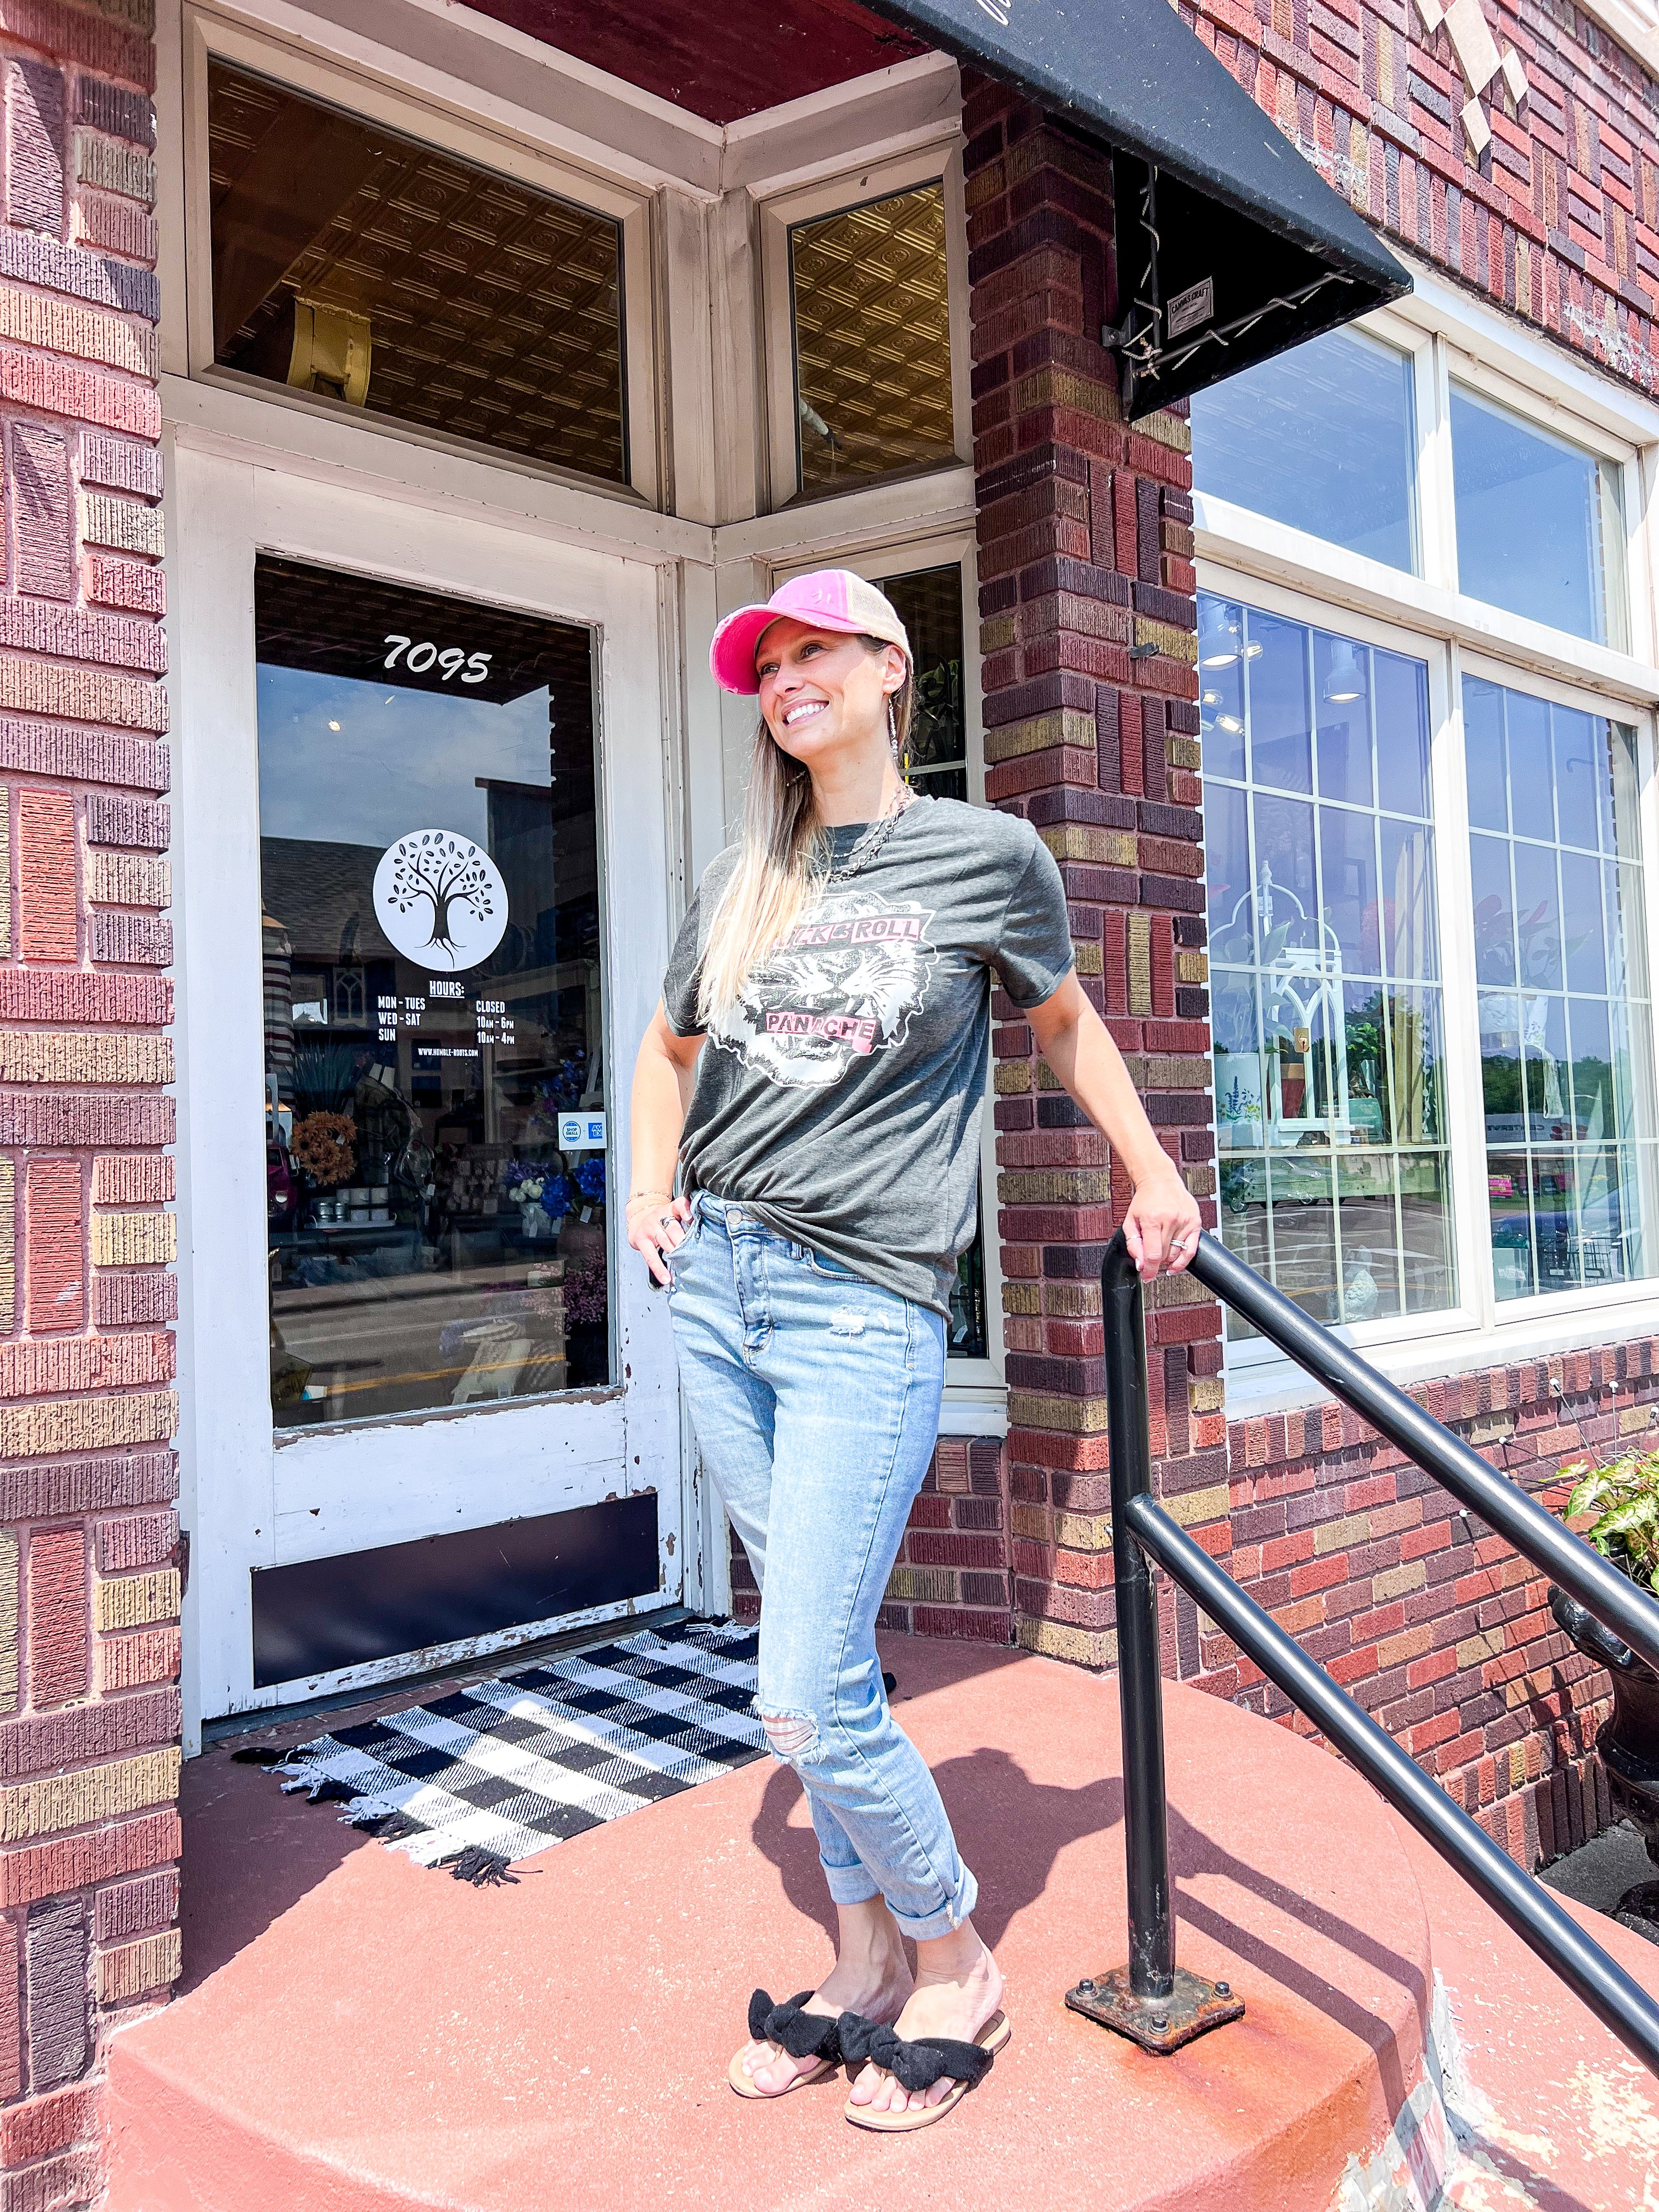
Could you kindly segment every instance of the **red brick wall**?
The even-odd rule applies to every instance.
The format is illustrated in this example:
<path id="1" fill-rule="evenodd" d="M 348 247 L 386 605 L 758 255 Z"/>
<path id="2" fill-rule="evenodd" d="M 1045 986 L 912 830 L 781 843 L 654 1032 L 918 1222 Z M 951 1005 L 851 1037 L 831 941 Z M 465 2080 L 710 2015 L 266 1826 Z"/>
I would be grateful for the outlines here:
<path id="1" fill-rule="evenodd" d="M 1599 1832 L 1610 1818 L 1604 1777 L 1589 1751 L 1609 1698 L 1606 1674 L 1578 1655 L 1547 1613 L 1546 1582 L 1429 1479 L 1341 1407 L 1332 1407 L 1231 1425 L 1228 1510 L 1194 1526 L 1195 1536 L 1512 1854 L 1530 1868 Z M 1528 1490 L 1559 1508 L 1568 1492 L 1558 1468 L 1584 1453 L 1604 1459 L 1651 1431 L 1659 1407 L 1659 1341 L 1643 1339 L 1421 1386 L 1417 1400 Z M 1202 1632 L 1191 1601 L 1165 1588 L 1165 1670 L 1269 1715 L 1289 1716 L 1288 1704 L 1219 1632 Z"/>
<path id="2" fill-rule="evenodd" d="M 942 1437 L 939 1441 L 913 1510 L 878 1620 L 878 1631 L 949 1638 L 1006 1646 L 1014 1640 L 1007 1501 L 1002 1444 L 996 1437 Z M 735 1614 L 744 1620 L 758 1618 L 761 1601 L 746 1557 L 734 1534 L 731 1544 Z"/>
<path id="3" fill-rule="evenodd" d="M 1646 392 L 1656 383 L 1652 313 L 1659 280 L 1659 109 L 1647 70 L 1571 3 L 1548 8 L 1480 0 L 1498 49 L 1516 51 L 1531 88 L 1518 107 L 1499 75 L 1480 97 L 1492 142 L 1473 162 L 1460 113 L 1470 94 L 1447 29 L 1426 33 L 1413 0 L 1202 0 L 1180 11 L 1289 138 L 1379 230 Z"/>
<path id="4" fill-rule="evenodd" d="M 1474 160 L 1462 112 L 1471 90 L 1445 25 L 1429 33 L 1411 0 L 1360 6 L 1352 0 L 1202 0 L 1182 13 L 1284 132 L 1385 236 L 1644 392 L 1656 384 L 1652 319 L 1659 274 L 1659 100 L 1646 70 L 1571 5 L 1549 10 L 1480 0 L 1499 52 L 1514 49 L 1529 87 L 1518 103 L 1500 74 L 1479 96 L 1491 143 Z M 1516 1856 L 1530 1865 L 1597 1832 L 1608 1816 L 1604 1779 L 1587 1749 L 1605 1710 L 1606 1682 L 1553 1629 L 1540 1582 L 1489 1537 L 1470 1542 L 1437 1492 L 1385 1449 L 1328 1410 L 1322 1418 L 1230 1427 L 1232 1523 L 1197 1515 L 1206 1544 L 1232 1552 L 1235 1571 Z M 1614 1449 L 1620 1423 L 1645 1426 L 1650 1347 L 1638 1342 L 1525 1370 L 1500 1369 L 1431 1388 L 1425 1402 L 1534 1487 L 1571 1450 Z M 1227 1687 L 1232 1667 L 1219 1648 L 1200 1652 L 1190 1606 L 1171 1600 L 1171 1659 L 1182 1673 Z M 1239 1683 L 1238 1694 L 1273 1710 L 1277 1693 Z"/>
<path id="5" fill-rule="evenodd" d="M 86 2202 L 100 2187 L 94 2098 L 104 2037 L 112 2021 L 159 2001 L 177 1972 L 179 1711 L 173 1370 L 173 1107 L 167 929 L 165 657 L 150 91 L 155 74 L 148 0 L 0 0 L 5 198 L 0 218 L 0 457 L 4 483 L 0 630 L 0 2212 Z"/>

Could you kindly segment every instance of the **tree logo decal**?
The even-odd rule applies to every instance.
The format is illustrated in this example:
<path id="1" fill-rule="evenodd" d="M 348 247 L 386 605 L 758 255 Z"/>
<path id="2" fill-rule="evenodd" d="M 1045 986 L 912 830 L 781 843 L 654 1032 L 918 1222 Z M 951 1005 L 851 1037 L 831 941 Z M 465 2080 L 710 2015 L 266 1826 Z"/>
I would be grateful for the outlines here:
<path id="1" fill-rule="evenodd" d="M 507 889 L 499 869 L 487 852 L 463 836 L 440 829 L 410 831 L 386 848 L 377 865 L 373 888 L 374 912 L 385 935 L 400 954 L 432 971 L 453 973 L 478 965 L 494 952 L 504 934 L 508 918 Z"/>

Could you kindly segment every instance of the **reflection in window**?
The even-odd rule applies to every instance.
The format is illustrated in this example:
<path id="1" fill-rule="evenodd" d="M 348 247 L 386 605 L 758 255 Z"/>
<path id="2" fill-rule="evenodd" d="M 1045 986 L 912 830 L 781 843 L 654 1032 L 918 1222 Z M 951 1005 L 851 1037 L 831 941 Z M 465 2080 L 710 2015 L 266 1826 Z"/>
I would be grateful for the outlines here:
<path id="1" fill-rule="evenodd" d="M 617 483 L 627 477 L 621 340 L 620 229 L 616 222 L 211 60 L 209 83 L 214 360 L 226 367 L 550 465 Z"/>
<path id="2" fill-rule="evenodd" d="M 1638 1279 L 1659 1272 L 1644 1224 L 1651 1222 L 1656 1194 L 1648 981 L 1644 948 L 1644 890 L 1636 829 L 1637 769 L 1634 732 L 1604 719 L 1468 678 L 1462 686 L 1494 1290 L 1499 1300 Z"/>
<path id="3" fill-rule="evenodd" d="M 1352 1323 L 1447 1307 L 1454 1294 L 1429 762 L 1427 671 L 1423 663 L 1207 596 L 1200 599 L 1200 667 L 1216 1098 L 1223 1233 L 1229 1245 L 1322 1322 Z"/>
<path id="4" fill-rule="evenodd" d="M 1509 412 L 1454 385 L 1450 396 L 1459 586 L 1469 596 L 1588 639 L 1625 646 L 1622 527 L 1616 467 L 1526 423 Z"/>
<path id="5" fill-rule="evenodd" d="M 1316 337 L 1196 395 L 1190 404 L 1195 489 L 1403 570 L 1417 567 L 1413 522 L 1413 413 L 1409 358 L 1354 331 L 1340 331 Z"/>
<path id="6" fill-rule="evenodd" d="M 794 335 L 799 474 L 801 491 L 823 491 L 844 483 L 939 465 L 955 458 L 944 190 L 934 184 L 795 226 L 789 232 L 790 281 Z"/>
<path id="7" fill-rule="evenodd" d="M 277 1428 L 519 1397 L 609 1380 L 605 1098 L 600 1047 L 601 963 L 590 637 L 585 629 L 264 557 L 256 569 L 271 1389 Z"/>
<path id="8" fill-rule="evenodd" d="M 966 719 L 963 696 L 963 579 L 960 566 L 955 563 L 881 580 L 880 587 L 898 611 L 909 637 L 916 679 L 916 707 L 911 729 L 909 779 L 916 788 L 934 796 L 968 800 Z M 973 1243 L 959 1256 L 957 1280 L 952 1296 L 947 1350 L 951 1357 L 982 1359 L 988 1356 L 983 1226 L 977 1226 Z"/>
<path id="9" fill-rule="evenodd" d="M 956 563 L 881 580 L 881 587 L 901 616 L 910 640 L 915 677 L 915 704 L 909 739 L 909 778 L 916 788 L 934 796 L 968 800 L 967 732 L 963 687 L 963 617 L 961 568 Z"/>

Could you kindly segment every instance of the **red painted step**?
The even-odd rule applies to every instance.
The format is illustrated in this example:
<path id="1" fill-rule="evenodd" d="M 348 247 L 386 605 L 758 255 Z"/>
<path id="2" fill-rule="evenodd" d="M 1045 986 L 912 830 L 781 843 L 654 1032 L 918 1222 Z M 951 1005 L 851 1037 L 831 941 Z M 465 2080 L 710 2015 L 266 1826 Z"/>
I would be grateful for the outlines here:
<path id="1" fill-rule="evenodd" d="M 1168 1686 L 1172 1849 L 1183 1962 L 1243 1993 L 1248 2016 L 1166 2060 L 1153 2059 L 1064 2009 L 1066 1986 L 1121 1959 L 1125 1948 L 1115 1684 L 1033 1657 L 893 1639 L 900 1717 L 933 1762 L 982 1893 L 978 1919 L 1007 1973 L 1013 2040 L 983 2085 L 950 2120 L 902 2144 L 846 2126 L 836 2087 L 798 2093 L 775 2110 L 734 2098 L 721 2079 L 756 1981 L 785 1993 L 828 1966 L 827 1917 L 810 1825 L 793 1776 L 768 1760 L 558 1847 L 522 1867 L 517 1887 L 476 1892 L 356 1837 L 217 1750 L 191 1767 L 185 1868 L 187 1995 L 111 2045 L 112 2212 L 532 2212 L 578 2201 L 589 2212 L 670 2200 L 678 2208 L 1042 2205 L 1043 2210 L 1233 2206 L 1328 2212 L 1352 2157 L 1375 2154 L 1420 2081 L 1437 1959 L 1423 1893 L 1458 1919 L 1452 1998 L 1464 2011 L 1520 1972 L 1532 2032 L 1607 2063 L 1611 2040 L 1504 1936 L 1469 1937 L 1490 1919 L 1433 1862 L 1425 1870 L 1374 1794 L 1328 1753 L 1214 1698 Z M 1525 2081 L 1505 2080 L 1506 2112 L 1518 2129 Z M 1431 2166 L 1438 2141 L 1432 2124 L 1416 2151 Z M 1478 1954 L 1479 1991 L 1458 1986 Z"/>

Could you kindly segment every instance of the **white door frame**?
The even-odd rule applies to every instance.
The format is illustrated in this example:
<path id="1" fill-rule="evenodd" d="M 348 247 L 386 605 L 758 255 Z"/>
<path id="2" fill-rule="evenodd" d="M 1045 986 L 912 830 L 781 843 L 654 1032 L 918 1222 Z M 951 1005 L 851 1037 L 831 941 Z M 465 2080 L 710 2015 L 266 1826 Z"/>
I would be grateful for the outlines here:
<path id="1" fill-rule="evenodd" d="M 687 1554 L 679 1413 L 670 1317 L 640 1265 L 626 1264 L 611 1210 L 611 1297 L 617 1382 L 609 1389 L 319 1430 L 274 1433 L 269 1402 L 262 986 L 253 590 L 255 555 L 273 552 L 592 626 L 599 648 L 600 878 L 605 945 L 605 1049 L 612 1188 L 628 1187 L 628 1070 L 657 999 L 670 942 L 676 853 L 662 685 L 656 567 L 340 484 L 176 442 L 170 471 L 175 768 L 175 912 L 178 983 L 181 1501 L 192 1542 L 184 1652 L 187 1742 L 194 1749 L 202 1716 L 280 1705 L 499 1649 L 559 1627 L 647 1612 L 679 1598 Z M 658 1493 L 660 1587 L 651 1596 L 256 1692 L 252 1672 L 251 1571 L 597 1502 L 652 1488 Z"/>

